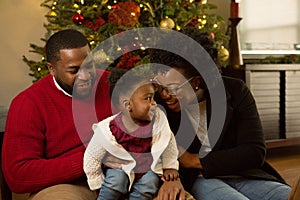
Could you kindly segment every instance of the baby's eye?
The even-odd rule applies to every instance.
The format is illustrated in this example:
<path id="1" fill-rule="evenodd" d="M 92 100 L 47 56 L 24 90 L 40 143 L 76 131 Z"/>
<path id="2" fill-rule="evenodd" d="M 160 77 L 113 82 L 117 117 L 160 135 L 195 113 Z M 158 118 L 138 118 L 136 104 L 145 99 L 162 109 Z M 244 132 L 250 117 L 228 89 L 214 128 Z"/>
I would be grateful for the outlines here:
<path id="1" fill-rule="evenodd" d="M 152 97 L 147 97 L 146 100 L 150 102 L 152 101 Z"/>

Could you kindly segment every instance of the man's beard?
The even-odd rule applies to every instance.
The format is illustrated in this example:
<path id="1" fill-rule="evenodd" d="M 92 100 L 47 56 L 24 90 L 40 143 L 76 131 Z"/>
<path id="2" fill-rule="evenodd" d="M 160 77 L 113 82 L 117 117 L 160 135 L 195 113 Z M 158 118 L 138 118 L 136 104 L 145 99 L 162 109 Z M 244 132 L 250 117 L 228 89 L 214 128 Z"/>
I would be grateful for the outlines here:
<path id="1" fill-rule="evenodd" d="M 73 86 L 68 85 L 63 82 L 62 80 L 57 77 L 55 77 L 55 79 L 58 84 L 64 91 L 70 95 L 72 95 L 73 91 Z"/>
<path id="2" fill-rule="evenodd" d="M 68 85 L 61 80 L 62 79 L 56 78 L 56 80 L 59 86 L 67 93 L 73 97 L 75 97 L 79 99 L 83 99 L 90 95 L 91 94 L 94 83 L 95 82 L 93 78 L 91 81 L 91 87 L 86 92 L 82 93 L 77 91 L 75 86 L 76 80 L 75 83 L 74 82 L 73 86 Z"/>

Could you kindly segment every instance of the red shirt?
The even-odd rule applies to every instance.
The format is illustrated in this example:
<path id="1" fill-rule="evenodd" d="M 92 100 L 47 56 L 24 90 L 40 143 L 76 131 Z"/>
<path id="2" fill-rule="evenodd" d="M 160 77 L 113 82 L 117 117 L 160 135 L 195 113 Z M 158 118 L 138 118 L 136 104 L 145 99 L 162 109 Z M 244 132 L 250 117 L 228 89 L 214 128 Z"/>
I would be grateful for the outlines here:
<path id="1" fill-rule="evenodd" d="M 140 179 L 145 172 L 149 171 L 153 160 L 151 153 L 152 133 L 152 125 L 150 122 L 148 125 L 142 126 L 133 132 L 129 134 L 124 131 L 126 130 L 120 117 L 123 115 L 119 114 L 110 124 L 110 129 L 116 140 L 119 144 L 123 146 L 124 149 L 128 151 L 135 160 L 136 161 L 136 165 L 134 169 L 135 173 L 135 178 Z"/>
<path id="2" fill-rule="evenodd" d="M 12 191 L 18 193 L 32 193 L 47 187 L 63 183 L 67 183 L 79 180 L 86 177 L 83 170 L 83 157 L 85 149 L 85 145 L 90 139 L 93 133 L 92 128 L 92 124 L 111 116 L 111 112 L 109 92 L 109 85 L 107 81 L 108 72 L 97 70 L 97 74 L 100 79 L 99 84 L 95 84 L 94 91 L 97 91 L 99 95 L 93 95 L 85 100 L 77 101 L 73 98 L 66 95 L 55 86 L 52 75 L 48 75 L 42 79 L 35 83 L 15 97 L 11 103 L 7 118 L 2 154 L 2 161 L 3 171 L 8 184 Z M 90 103 L 95 101 L 95 105 Z"/>

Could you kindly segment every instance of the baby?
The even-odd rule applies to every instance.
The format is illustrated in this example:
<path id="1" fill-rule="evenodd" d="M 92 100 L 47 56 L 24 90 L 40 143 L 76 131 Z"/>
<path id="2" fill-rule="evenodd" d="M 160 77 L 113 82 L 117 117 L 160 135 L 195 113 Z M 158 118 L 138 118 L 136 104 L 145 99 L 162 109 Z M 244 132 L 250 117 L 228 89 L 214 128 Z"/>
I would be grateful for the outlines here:
<path id="1" fill-rule="evenodd" d="M 156 196 L 160 183 L 160 178 L 164 181 L 170 181 L 178 179 L 178 152 L 175 139 L 173 134 L 169 127 L 167 119 L 163 111 L 158 108 L 154 99 L 155 88 L 150 81 L 151 69 L 149 66 L 139 66 L 128 71 L 118 68 L 112 70 L 109 79 L 111 87 L 110 92 L 113 106 L 119 110 L 118 113 L 98 123 L 93 125 L 94 135 L 87 147 L 84 157 L 84 170 L 87 176 L 90 189 L 95 190 L 100 188 L 98 199 L 112 200 L 128 198 L 131 199 L 151 199 Z M 122 169 L 114 169 L 106 167 L 102 164 L 102 160 L 107 152 L 112 155 L 120 159 L 128 161 L 129 164 L 122 165 Z"/>

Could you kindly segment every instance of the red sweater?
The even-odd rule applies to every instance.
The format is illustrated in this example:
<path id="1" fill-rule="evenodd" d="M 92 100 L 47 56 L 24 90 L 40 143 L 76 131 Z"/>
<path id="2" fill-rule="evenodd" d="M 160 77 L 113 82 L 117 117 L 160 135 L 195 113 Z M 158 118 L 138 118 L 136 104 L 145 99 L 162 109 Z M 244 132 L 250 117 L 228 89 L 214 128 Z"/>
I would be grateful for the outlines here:
<path id="1" fill-rule="evenodd" d="M 125 128 L 121 118 L 122 116 L 120 113 L 110 124 L 110 129 L 116 140 L 119 144 L 123 146 L 124 149 L 128 151 L 135 160 L 136 161 L 136 165 L 134 169 L 135 173 L 135 179 L 137 180 L 141 178 L 145 173 L 150 170 L 153 160 L 151 152 L 152 134 L 152 124 L 145 125 L 140 127 L 133 132 L 129 134 L 125 132 Z"/>
<path id="2" fill-rule="evenodd" d="M 2 154 L 2 159 L 3 171 L 8 184 L 12 191 L 18 193 L 31 193 L 52 185 L 77 181 L 85 177 L 83 169 L 83 158 L 85 147 L 83 143 L 87 143 L 92 135 L 91 125 L 111 115 L 111 111 L 109 93 L 109 86 L 107 82 L 108 73 L 98 70 L 97 73 L 101 78 L 99 84 L 94 85 L 99 87 L 94 89 L 99 95 L 92 94 L 90 98 L 84 100 L 78 101 L 66 95 L 55 86 L 52 75 L 48 75 L 19 94 L 11 103 L 7 118 Z M 92 104 L 95 99 L 96 105 Z M 96 115 L 94 110 L 97 110 Z"/>

